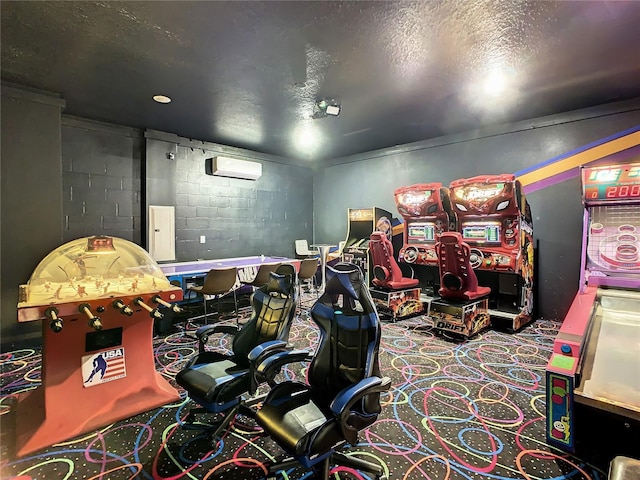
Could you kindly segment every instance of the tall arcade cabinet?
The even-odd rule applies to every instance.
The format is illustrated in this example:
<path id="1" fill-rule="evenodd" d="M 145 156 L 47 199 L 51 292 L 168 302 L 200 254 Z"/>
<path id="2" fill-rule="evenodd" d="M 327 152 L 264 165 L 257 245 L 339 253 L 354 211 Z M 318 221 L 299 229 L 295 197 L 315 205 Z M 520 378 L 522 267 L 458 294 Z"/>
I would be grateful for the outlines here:
<path id="1" fill-rule="evenodd" d="M 347 236 L 343 252 L 343 257 L 344 261 L 356 264 L 361 268 L 367 285 L 371 286 L 372 273 L 371 271 L 373 267 L 369 253 L 369 241 L 371 233 L 378 231 L 384 232 L 391 241 L 393 237 L 392 214 L 382 208 L 374 207 L 361 209 L 348 208 L 348 229 Z M 400 246 L 394 243 L 394 251 L 398 250 Z"/>
<path id="2" fill-rule="evenodd" d="M 533 293 L 534 253 L 533 224 L 530 208 L 519 182 L 512 173 L 499 175 L 486 175 L 452 181 L 449 187 L 451 206 L 458 219 L 457 229 L 471 249 L 471 264 L 481 285 L 490 287 L 489 309 L 493 326 L 515 332 L 533 320 Z"/>

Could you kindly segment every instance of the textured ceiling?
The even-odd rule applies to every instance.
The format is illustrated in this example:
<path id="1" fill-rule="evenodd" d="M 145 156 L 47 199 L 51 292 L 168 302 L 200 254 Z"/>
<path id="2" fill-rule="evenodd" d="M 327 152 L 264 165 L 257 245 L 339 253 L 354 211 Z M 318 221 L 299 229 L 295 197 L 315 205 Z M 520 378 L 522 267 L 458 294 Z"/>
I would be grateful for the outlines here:
<path id="1" fill-rule="evenodd" d="M 124 2 L 1 2 L 1 67 L 3 80 L 60 94 L 67 101 L 65 113 L 124 125 L 161 130 L 184 136 L 312 162 L 397 145 L 500 123 L 512 122 L 640 96 L 640 2 L 598 1 L 531 1 L 448 0 L 417 2 L 365 2 L 303 1 L 273 2 L 172 1 Z M 339 99 L 343 109 L 338 117 L 320 117 L 316 101 L 322 97 Z M 172 103 L 160 106 L 151 99 L 156 93 L 171 96 Z"/>

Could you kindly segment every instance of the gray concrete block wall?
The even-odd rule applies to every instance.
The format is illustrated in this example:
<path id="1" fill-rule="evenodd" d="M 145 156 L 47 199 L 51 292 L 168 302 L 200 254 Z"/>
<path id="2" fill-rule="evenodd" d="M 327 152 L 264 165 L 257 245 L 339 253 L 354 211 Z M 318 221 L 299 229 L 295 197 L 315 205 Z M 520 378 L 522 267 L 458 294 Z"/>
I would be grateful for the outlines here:
<path id="1" fill-rule="evenodd" d="M 72 117 L 63 117 L 61 137 L 62 137 L 63 236 L 65 242 L 85 236 L 100 235 L 117 236 L 141 245 L 142 239 L 141 212 L 141 173 L 144 144 L 141 131 L 133 129 L 108 125 Z"/>
<path id="2" fill-rule="evenodd" d="M 11 349 L 40 338 L 42 326 L 41 321 L 17 322 L 17 306 L 19 298 L 19 285 L 26 283 L 41 260 L 53 249 L 60 245 L 62 238 L 61 214 L 62 208 L 60 151 L 60 113 L 65 104 L 58 96 L 10 87 L 3 83 L 1 91 L 2 113 L 1 117 L 0 208 L 0 338 L 2 345 Z"/>
<path id="3" fill-rule="evenodd" d="M 179 261 L 259 255 L 295 256 L 294 240 L 300 238 L 311 239 L 313 230 L 313 171 L 308 168 L 259 160 L 263 166 L 263 176 L 255 181 L 205 175 L 205 160 L 216 155 L 216 151 L 179 146 L 176 157 L 176 256 Z M 200 236 L 205 236 L 205 243 L 200 243 Z"/>

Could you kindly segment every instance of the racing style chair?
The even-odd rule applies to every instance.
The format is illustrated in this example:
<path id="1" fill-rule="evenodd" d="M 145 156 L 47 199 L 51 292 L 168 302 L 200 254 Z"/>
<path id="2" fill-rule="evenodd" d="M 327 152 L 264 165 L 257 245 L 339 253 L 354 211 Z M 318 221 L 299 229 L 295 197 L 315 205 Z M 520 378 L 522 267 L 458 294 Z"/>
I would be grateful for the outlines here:
<path id="1" fill-rule="evenodd" d="M 375 231 L 370 236 L 369 248 L 372 254 L 373 270 L 374 277 L 372 282 L 375 286 L 395 290 L 399 290 L 414 287 L 418 285 L 420 279 L 404 277 L 402 272 L 393 255 L 393 245 L 383 232 Z"/>
<path id="2" fill-rule="evenodd" d="M 223 413 L 223 417 L 217 427 L 211 427 L 213 438 L 217 438 L 235 417 L 238 412 L 251 413 L 249 402 L 242 401 L 242 396 L 249 391 L 252 377 L 249 373 L 249 354 L 254 347 L 270 341 L 278 340 L 285 344 L 289 335 L 289 330 L 297 308 L 297 289 L 294 279 L 291 275 L 279 275 L 272 271 L 268 282 L 251 295 L 252 317 L 239 331 L 235 325 L 213 325 L 201 327 L 196 333 L 199 341 L 199 352 L 176 377 L 176 382 L 186 390 L 190 398 L 202 407 L 190 410 L 183 426 L 188 429 L 201 429 L 195 423 L 195 415 L 199 413 Z M 232 355 L 227 355 L 213 351 L 206 351 L 205 346 L 209 337 L 216 333 L 234 334 L 232 345 Z M 269 351 L 265 346 L 264 351 Z"/>
<path id="3" fill-rule="evenodd" d="M 436 250 L 439 266 L 441 287 L 438 292 L 442 298 L 465 300 L 472 300 L 487 295 L 492 291 L 489 287 L 479 286 L 476 275 L 470 263 L 470 248 L 468 244 L 463 242 L 461 234 L 457 232 L 443 232 L 436 246 Z"/>
<path id="4" fill-rule="evenodd" d="M 275 478 L 276 472 L 300 464 L 313 471 L 321 480 L 328 480 L 330 465 L 338 464 L 374 474 L 378 478 L 385 478 L 383 466 L 341 453 L 341 449 L 357 445 L 359 432 L 375 422 L 381 410 L 380 393 L 389 390 L 391 379 L 381 376 L 378 361 L 378 353 L 381 331 L 379 318 L 361 271 L 355 264 L 339 263 L 327 269 L 326 288 L 309 312 L 321 332 L 317 351 L 311 360 L 307 374 L 307 383 L 288 381 L 274 385 L 258 410 L 255 419 L 264 430 L 291 458 L 269 468 L 270 478 Z M 308 351 L 288 350 L 282 341 L 280 351 L 274 347 L 272 352 L 253 363 L 254 386 L 272 379 L 284 365 L 308 360 Z"/>

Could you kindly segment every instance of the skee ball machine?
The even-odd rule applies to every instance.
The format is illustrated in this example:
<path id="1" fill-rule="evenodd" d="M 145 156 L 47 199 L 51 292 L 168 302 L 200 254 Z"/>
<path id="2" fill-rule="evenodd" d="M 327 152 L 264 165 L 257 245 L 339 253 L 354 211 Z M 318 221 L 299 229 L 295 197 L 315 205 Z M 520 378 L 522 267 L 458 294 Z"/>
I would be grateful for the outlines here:
<path id="1" fill-rule="evenodd" d="M 18 322 L 41 321 L 43 338 L 41 386 L 20 395 L 16 406 L 16 455 L 20 457 L 111 423 L 178 400 L 181 395 L 156 370 L 152 341 L 154 319 L 162 317 L 159 307 L 178 309 L 173 303 L 182 299 L 182 288 L 171 285 L 157 264 L 144 249 L 128 241 L 116 237 L 96 236 L 74 240 L 61 246 L 49 253 L 37 266 L 28 282 L 19 289 Z"/>
<path id="2" fill-rule="evenodd" d="M 343 258 L 345 262 L 354 263 L 360 267 L 364 275 L 367 286 L 371 286 L 371 280 L 373 277 L 373 266 L 370 257 L 369 247 L 370 235 L 376 231 L 380 231 L 386 234 L 387 238 L 393 239 L 393 230 L 392 217 L 391 213 L 381 208 L 374 207 L 361 209 L 349 208 L 347 213 L 348 217 L 348 227 L 347 236 L 343 250 Z"/>
<path id="3" fill-rule="evenodd" d="M 594 432 L 594 421 L 601 418 L 604 423 L 602 437 L 608 445 L 614 442 L 638 454 L 640 430 L 640 163 L 613 166 L 583 167 L 581 171 L 582 187 L 582 199 L 585 206 L 579 289 L 554 342 L 553 352 L 546 368 L 547 442 L 568 451 L 574 451 L 583 431 Z"/>
<path id="4" fill-rule="evenodd" d="M 456 220 L 450 204 L 448 188 L 442 186 L 441 182 L 433 182 L 401 187 L 393 191 L 397 209 L 404 221 L 404 242 L 398 254 L 398 261 L 413 265 L 419 265 L 415 272 L 422 286 L 430 296 L 436 296 L 439 285 L 438 259 L 435 246 L 443 232 L 455 230 L 456 226 Z"/>
<path id="5" fill-rule="evenodd" d="M 533 319 L 533 279 L 534 259 L 533 226 L 530 208 L 518 180 L 511 174 L 487 175 L 453 181 L 449 186 L 451 203 L 458 220 L 457 230 L 470 248 L 470 262 L 480 285 L 490 287 L 489 310 L 492 325 L 503 330 L 517 331 Z"/>

